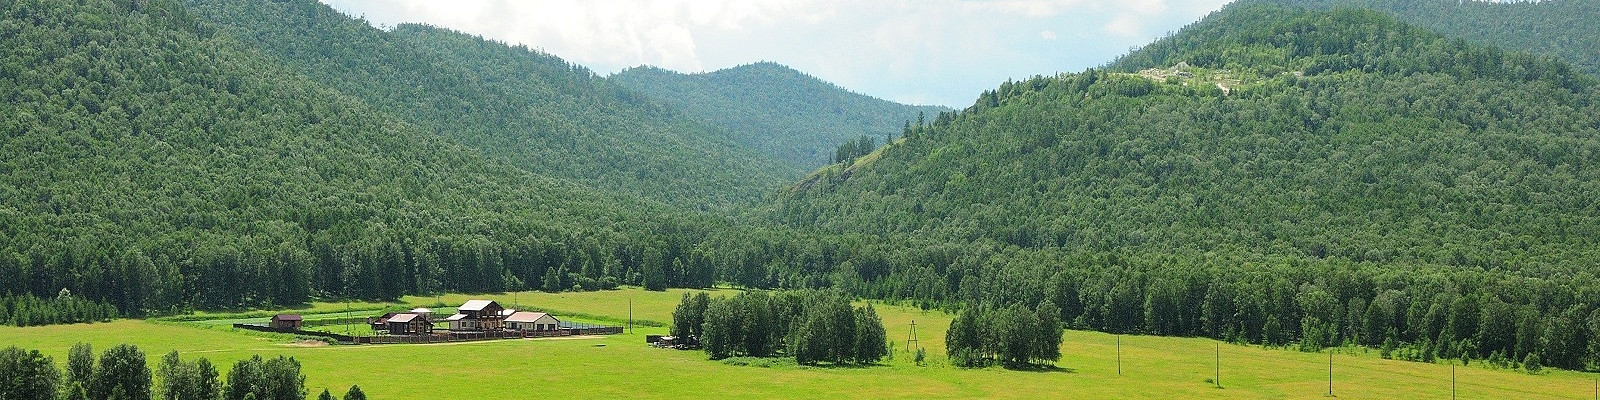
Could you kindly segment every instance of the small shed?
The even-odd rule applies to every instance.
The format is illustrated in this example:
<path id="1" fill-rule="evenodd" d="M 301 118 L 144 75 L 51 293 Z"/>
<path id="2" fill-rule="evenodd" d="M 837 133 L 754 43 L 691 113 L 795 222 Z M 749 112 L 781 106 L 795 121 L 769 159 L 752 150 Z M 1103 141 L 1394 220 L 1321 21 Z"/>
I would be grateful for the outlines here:
<path id="1" fill-rule="evenodd" d="M 409 313 L 402 313 L 389 318 L 387 322 L 388 333 L 392 335 L 409 335 L 428 334 L 432 332 L 433 325 L 431 320 L 425 316 Z"/>
<path id="2" fill-rule="evenodd" d="M 534 312 L 524 311 L 515 313 L 506 318 L 505 322 L 508 329 L 526 331 L 554 331 L 559 329 L 559 322 L 555 317 L 543 312 Z"/>
<path id="3" fill-rule="evenodd" d="M 286 329 L 300 329 L 303 325 L 303 320 L 301 315 L 295 314 L 277 314 L 272 317 L 268 325 L 273 328 Z"/>

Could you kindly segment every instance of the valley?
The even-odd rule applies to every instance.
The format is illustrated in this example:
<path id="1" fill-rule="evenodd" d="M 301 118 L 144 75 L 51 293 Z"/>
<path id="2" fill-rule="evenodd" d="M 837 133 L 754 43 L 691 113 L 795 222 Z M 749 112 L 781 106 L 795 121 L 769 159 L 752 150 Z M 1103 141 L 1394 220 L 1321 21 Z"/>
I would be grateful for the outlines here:
<path id="1" fill-rule="evenodd" d="M 1093 69 L 1001 81 L 961 108 L 898 103 L 868 96 L 774 61 L 693 73 L 640 65 L 607 75 L 540 49 L 418 23 L 379 27 L 315 0 L 12 0 L 0 6 L 0 261 L 0 346 L 41 351 L 63 365 L 73 343 L 138 344 L 153 365 L 171 349 L 225 366 L 258 355 L 300 359 L 312 394 L 358 384 L 375 398 L 491 398 L 504 396 L 504 379 L 561 388 L 593 397 L 678 398 L 712 394 L 776 398 L 1308 398 L 1326 395 L 1330 353 L 1335 395 L 1347 398 L 1444 398 L 1454 369 L 1460 398 L 1588 398 L 1600 362 L 1600 94 L 1589 23 L 1553 16 L 1593 6 L 1572 0 L 1521 3 L 1241 0 Z M 355 320 L 416 307 L 446 307 L 485 297 L 587 323 L 638 328 L 619 335 L 400 345 L 329 345 L 303 337 L 232 329 L 285 312 L 320 332 L 357 334 Z M 883 325 L 890 357 L 798 358 L 819 331 Z M 774 356 L 650 348 L 644 335 L 698 336 L 718 312 L 721 338 Z M 675 310 L 685 292 L 742 298 L 693 312 Z M 838 342 L 870 351 L 882 339 L 864 335 Z M 1505 27 L 1541 16 L 1541 35 Z M 913 320 L 924 361 L 906 348 Z"/>

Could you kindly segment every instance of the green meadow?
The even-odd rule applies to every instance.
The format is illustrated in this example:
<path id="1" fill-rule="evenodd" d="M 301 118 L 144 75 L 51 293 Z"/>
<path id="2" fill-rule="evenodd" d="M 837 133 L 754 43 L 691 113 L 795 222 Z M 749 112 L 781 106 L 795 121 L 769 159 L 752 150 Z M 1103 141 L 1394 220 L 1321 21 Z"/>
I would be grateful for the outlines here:
<path id="1" fill-rule="evenodd" d="M 0 329 L 0 344 L 43 350 L 62 364 L 72 343 L 89 342 L 99 351 L 124 342 L 138 345 L 152 362 L 168 351 L 177 350 L 186 358 L 205 357 L 224 367 L 253 355 L 294 357 L 302 363 L 312 395 L 327 387 L 338 393 L 356 383 L 374 399 L 471 399 L 526 398 L 535 389 L 584 398 L 626 398 L 945 399 L 1130 398 L 1275 399 L 1323 398 L 1328 389 L 1328 355 L 1221 343 L 1221 389 L 1206 381 L 1216 373 L 1217 342 L 1205 339 L 1134 336 L 1121 336 L 1122 374 L 1117 374 L 1117 336 L 1097 332 L 1065 331 L 1059 370 L 1015 371 L 998 368 L 971 370 L 952 368 L 944 363 L 943 335 L 952 317 L 944 313 L 876 303 L 896 352 L 879 366 L 856 368 L 801 367 L 788 363 L 753 366 L 707 360 L 702 352 L 656 349 L 644 345 L 643 335 L 665 333 L 664 326 L 636 326 L 632 333 L 612 336 L 492 341 L 447 344 L 342 346 L 297 342 L 288 336 L 236 331 L 225 325 L 201 322 L 122 320 L 107 323 Z M 400 304 L 358 303 L 347 307 L 378 309 L 408 305 L 457 304 L 470 298 L 490 298 L 511 306 L 583 314 L 583 320 L 626 321 L 631 307 L 634 319 L 666 323 L 683 291 L 651 292 L 631 288 L 617 291 L 555 294 L 530 292 L 513 294 L 407 297 Z M 1383 360 L 1375 352 L 1356 349 L 1334 354 L 1334 394 L 1343 399 L 1451 398 L 1450 365 Z M 1477 363 L 1456 367 L 1457 399 L 1583 399 L 1594 397 L 1594 374 L 1554 370 L 1534 376 L 1520 371 L 1490 369 Z M 929 362 L 919 367 L 905 349 L 912 321 Z M 342 312 L 344 303 L 313 304 L 316 312 Z"/>

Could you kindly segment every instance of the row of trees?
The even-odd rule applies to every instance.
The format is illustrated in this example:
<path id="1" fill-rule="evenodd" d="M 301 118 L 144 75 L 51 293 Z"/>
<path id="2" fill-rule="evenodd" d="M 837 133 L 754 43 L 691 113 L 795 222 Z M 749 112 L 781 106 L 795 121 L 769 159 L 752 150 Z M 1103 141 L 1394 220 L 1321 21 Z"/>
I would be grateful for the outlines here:
<path id="1" fill-rule="evenodd" d="M 205 358 L 183 362 L 176 351 L 166 354 L 160 361 L 153 375 L 146 363 L 145 354 L 134 345 L 122 344 L 107 350 L 96 359 L 90 346 L 79 342 L 70 349 L 64 373 L 56 367 L 53 359 L 35 350 L 25 350 L 12 346 L 0 351 L 0 399 L 41 399 L 81 400 L 92 399 L 132 400 L 304 400 L 307 394 L 299 361 L 281 356 L 265 360 L 258 355 L 235 363 L 226 382 L 220 379 L 218 370 Z M 352 386 L 343 400 L 365 400 L 365 395 L 358 387 Z M 319 400 L 332 399 L 331 394 L 325 389 Z"/>
<path id="2" fill-rule="evenodd" d="M 1047 301 L 1030 310 L 1017 302 L 1003 308 L 998 308 L 985 304 L 976 305 L 964 308 L 951 323 L 946 336 L 946 345 L 949 359 L 953 365 L 965 367 L 983 367 L 997 362 L 1012 368 L 1026 367 L 1055 362 L 1061 358 L 1060 348 L 1063 325 L 1059 319 L 1061 309 Z"/>
<path id="3" fill-rule="evenodd" d="M 732 297 L 711 298 L 703 293 L 693 296 L 686 293 L 674 313 L 672 331 L 674 335 L 697 338 L 711 358 L 718 359 L 734 356 L 767 357 L 782 355 L 793 356 L 799 364 L 813 365 L 823 362 L 835 364 L 872 364 L 887 356 L 887 341 L 882 322 L 870 304 L 863 307 L 851 308 L 849 297 L 837 291 L 811 291 L 760 292 L 743 292 Z"/>
<path id="4" fill-rule="evenodd" d="M 70 291 L 63 290 L 55 297 L 48 299 L 42 299 L 30 293 L 16 294 L 0 296 L 0 325 L 12 325 L 21 327 L 56 324 L 106 321 L 117 317 L 118 313 L 116 307 L 103 302 L 97 302 L 70 295 Z"/>
<path id="5" fill-rule="evenodd" d="M 832 163 L 844 163 L 869 154 L 877 148 L 877 141 L 873 137 L 867 136 L 862 136 L 856 139 L 853 139 L 840 145 L 835 152 Z"/>

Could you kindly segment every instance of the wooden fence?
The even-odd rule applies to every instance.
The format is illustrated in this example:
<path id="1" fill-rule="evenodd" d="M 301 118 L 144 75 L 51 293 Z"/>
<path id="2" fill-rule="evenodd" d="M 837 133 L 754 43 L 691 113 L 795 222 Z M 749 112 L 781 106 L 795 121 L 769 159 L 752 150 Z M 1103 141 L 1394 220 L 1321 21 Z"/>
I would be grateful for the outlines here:
<path id="1" fill-rule="evenodd" d="M 507 331 L 485 332 L 442 332 L 425 335 L 396 335 L 356 336 L 350 341 L 355 344 L 418 344 L 513 339 L 569 336 L 580 335 L 595 335 L 618 334 L 623 332 L 623 327 L 592 327 L 584 328 L 561 329 L 550 331 Z"/>

